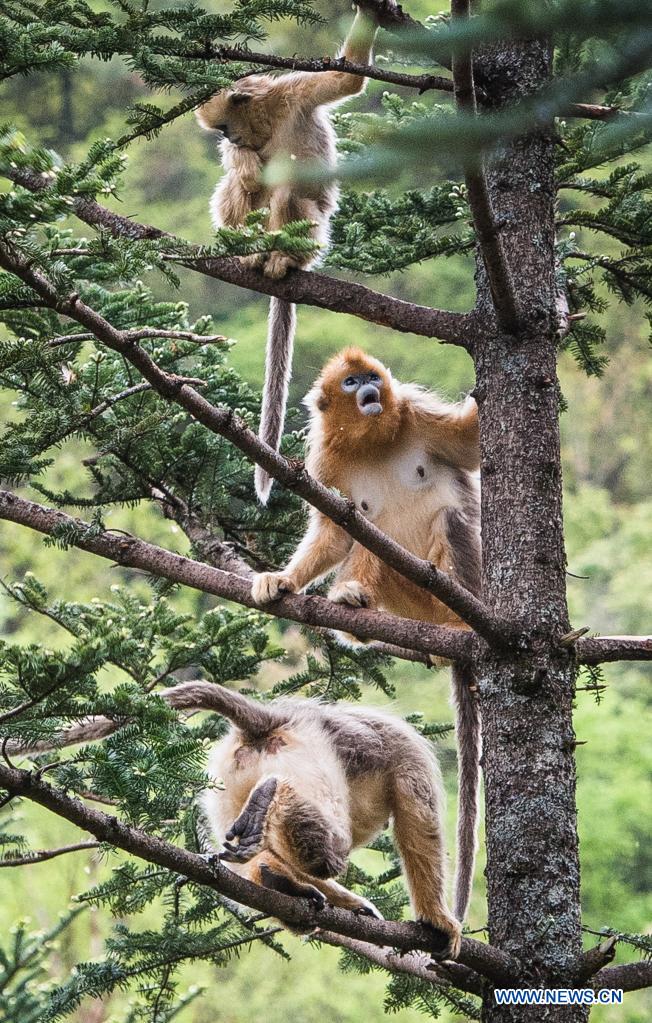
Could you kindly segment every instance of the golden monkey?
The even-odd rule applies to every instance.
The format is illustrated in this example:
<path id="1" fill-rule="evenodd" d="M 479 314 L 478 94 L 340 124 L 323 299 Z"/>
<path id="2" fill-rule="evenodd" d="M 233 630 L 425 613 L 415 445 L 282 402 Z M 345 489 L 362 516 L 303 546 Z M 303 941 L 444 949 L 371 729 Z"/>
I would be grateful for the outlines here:
<path id="1" fill-rule="evenodd" d="M 323 247 L 328 243 L 330 218 L 337 204 L 337 187 L 332 181 L 270 185 L 263 183 L 263 173 L 273 159 L 308 161 L 332 172 L 336 164 L 336 137 L 327 112 L 328 108 L 364 90 L 365 78 L 337 71 L 320 72 L 294 72 L 278 76 L 256 75 L 242 79 L 229 88 L 223 89 L 197 110 L 198 122 L 205 128 L 223 133 L 220 150 L 225 173 L 215 191 L 210 205 L 214 226 L 240 227 L 253 209 L 269 208 L 267 227 L 272 232 L 293 221 L 306 220 L 312 222 L 311 237 Z M 272 298 L 270 302 L 260 437 L 277 451 L 283 430 L 296 324 L 296 306 L 282 299 Z M 369 64 L 377 26 L 371 17 L 359 10 L 341 53 L 348 61 Z M 261 268 L 268 277 L 280 279 L 293 267 L 308 267 L 316 260 L 313 253 L 302 256 L 276 251 L 243 257 L 244 264 Z M 263 504 L 267 503 L 273 480 L 259 465 L 255 472 L 256 493 Z"/>
<path id="2" fill-rule="evenodd" d="M 326 366 L 305 401 L 311 413 L 306 468 L 326 486 L 340 490 L 372 522 L 414 554 L 435 564 L 472 592 L 479 593 L 481 568 L 479 485 L 474 473 L 479 466 L 479 440 L 477 407 L 472 397 L 459 404 L 447 404 L 435 395 L 413 385 L 399 384 L 379 361 L 351 347 L 333 358 Z M 407 617 L 455 627 L 465 627 L 457 615 L 432 595 L 395 572 L 316 509 L 311 509 L 308 529 L 291 560 L 282 572 L 258 574 L 253 583 L 253 597 L 262 606 L 284 592 L 296 592 L 337 569 L 329 597 L 336 602 L 385 610 Z M 459 921 L 465 918 L 471 891 L 476 847 L 479 792 L 480 727 L 478 707 L 467 671 L 457 666 L 452 670 L 459 758 L 458 842 L 454 910 Z"/>
<path id="3" fill-rule="evenodd" d="M 231 869 L 258 884 L 314 901 L 320 909 L 325 902 L 382 919 L 373 904 L 334 880 L 344 869 L 351 850 L 367 843 L 387 826 L 390 817 L 416 915 L 441 933 L 441 954 L 454 959 L 460 950 L 461 927 L 448 909 L 444 893 L 445 855 L 442 827 L 442 792 L 438 765 L 429 743 L 410 726 L 379 710 L 293 698 L 260 703 L 216 684 L 200 681 L 183 683 L 159 693 L 169 704 L 179 709 L 216 711 L 230 720 L 233 727 L 214 748 L 209 763 L 209 774 L 223 782 L 223 789 L 208 789 L 201 798 L 213 845 Z M 106 737 L 126 722 L 96 716 L 65 729 L 56 739 L 27 746 L 9 741 L 7 752 L 39 752 Z"/>

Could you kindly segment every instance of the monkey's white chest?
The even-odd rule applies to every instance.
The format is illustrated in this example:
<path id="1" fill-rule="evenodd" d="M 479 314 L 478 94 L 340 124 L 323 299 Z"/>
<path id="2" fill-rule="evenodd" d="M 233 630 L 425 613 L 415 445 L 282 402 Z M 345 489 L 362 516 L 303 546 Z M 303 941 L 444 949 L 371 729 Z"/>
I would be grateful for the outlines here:
<path id="1" fill-rule="evenodd" d="M 349 493 L 357 508 L 368 518 L 397 539 L 403 532 L 412 532 L 415 525 L 429 521 L 442 509 L 457 504 L 457 496 L 454 473 L 450 466 L 435 460 L 424 450 L 417 448 L 409 448 L 373 465 L 367 465 L 351 476 Z"/>

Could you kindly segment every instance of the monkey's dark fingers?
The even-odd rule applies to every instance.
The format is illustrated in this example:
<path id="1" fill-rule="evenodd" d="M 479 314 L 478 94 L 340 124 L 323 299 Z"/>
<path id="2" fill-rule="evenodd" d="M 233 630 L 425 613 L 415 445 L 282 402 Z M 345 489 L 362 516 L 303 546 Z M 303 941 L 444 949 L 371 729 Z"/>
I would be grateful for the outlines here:
<path id="1" fill-rule="evenodd" d="M 256 839 L 259 843 L 262 839 L 264 824 L 277 788 L 278 780 L 272 777 L 263 782 L 252 791 L 241 813 L 231 826 L 225 837 L 229 842 L 237 837 L 241 839 Z"/>

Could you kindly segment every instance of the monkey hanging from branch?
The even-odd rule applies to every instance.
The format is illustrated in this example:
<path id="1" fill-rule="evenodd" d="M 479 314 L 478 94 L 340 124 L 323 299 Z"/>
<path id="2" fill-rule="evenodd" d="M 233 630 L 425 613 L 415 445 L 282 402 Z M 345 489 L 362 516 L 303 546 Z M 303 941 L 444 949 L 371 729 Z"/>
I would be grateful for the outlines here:
<path id="1" fill-rule="evenodd" d="M 439 768 L 430 744 L 410 725 L 378 710 L 340 704 L 325 704 L 311 699 L 285 698 L 262 703 L 208 681 L 185 682 L 157 694 L 177 709 L 214 711 L 231 720 L 232 728 L 213 748 L 208 770 L 224 787 L 207 789 L 201 798 L 212 845 L 230 868 L 253 882 L 294 896 L 309 898 L 319 909 L 326 903 L 382 919 L 374 904 L 336 882 L 353 848 L 368 844 L 391 820 L 416 916 L 439 933 L 433 936 L 444 958 L 456 958 L 460 948 L 461 926 L 448 909 L 445 894 L 445 852 L 442 827 L 443 799 Z M 28 744 L 6 739 L 3 748 L 7 753 L 38 753 L 106 737 L 126 723 L 124 718 L 93 717 L 71 726 L 52 739 Z"/>
<path id="2" fill-rule="evenodd" d="M 265 169 L 274 159 L 308 161 L 330 174 L 336 166 L 336 138 L 327 109 L 365 90 L 365 78 L 335 70 L 323 72 L 293 72 L 277 76 L 266 74 L 247 77 L 216 94 L 196 111 L 201 126 L 222 133 L 220 152 L 225 172 L 210 201 L 214 226 L 242 227 L 250 211 L 269 208 L 267 227 L 271 231 L 279 230 L 292 221 L 305 220 L 312 222 L 311 236 L 322 248 L 328 244 L 330 219 L 336 207 L 338 191 L 332 180 L 267 185 L 263 179 Z M 270 301 L 260 438 L 278 451 L 284 424 L 296 324 L 295 304 L 273 296 Z M 353 63 L 370 64 L 377 24 L 371 15 L 359 9 L 340 54 Z M 269 278 L 280 279 L 293 267 L 308 268 L 316 258 L 315 254 L 297 255 L 276 251 L 242 257 L 243 264 L 261 269 Z M 256 492 L 261 503 L 267 503 L 274 479 L 258 465 L 255 471 Z"/>
<path id="3" fill-rule="evenodd" d="M 419 387 L 397 383 L 382 363 L 351 347 L 333 358 L 325 367 L 306 400 L 311 416 L 306 465 L 311 474 L 326 486 L 337 489 L 380 529 L 418 557 L 428 560 L 478 595 L 481 583 L 479 483 L 476 477 L 480 456 L 477 405 L 471 397 L 459 404 L 449 404 Z M 262 573 L 255 577 L 252 592 L 257 603 L 263 606 L 285 592 L 297 592 L 337 568 L 335 580 L 328 595 L 332 601 L 359 607 L 379 608 L 401 616 L 456 627 L 466 627 L 458 616 L 435 597 L 390 568 L 319 511 L 311 507 L 308 530 L 286 568 L 277 573 Z M 464 921 L 471 893 L 477 839 L 481 740 L 479 709 L 468 667 L 453 665 L 453 683 L 458 749 L 459 789 L 454 915 Z"/>

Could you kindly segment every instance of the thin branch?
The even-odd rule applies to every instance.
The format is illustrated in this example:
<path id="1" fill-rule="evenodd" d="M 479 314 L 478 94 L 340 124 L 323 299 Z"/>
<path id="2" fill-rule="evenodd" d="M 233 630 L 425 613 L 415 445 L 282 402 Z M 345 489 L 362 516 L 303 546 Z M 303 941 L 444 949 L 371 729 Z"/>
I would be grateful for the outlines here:
<path id="1" fill-rule="evenodd" d="M 643 960 L 639 962 L 605 967 L 595 974 L 591 985 L 595 991 L 613 989 L 617 990 L 630 991 L 652 987 L 652 960 Z"/>
<path id="2" fill-rule="evenodd" d="M 453 962 L 441 963 L 435 962 L 428 956 L 422 953 L 414 952 L 400 954 L 390 948 L 385 948 L 342 935 L 319 929 L 311 936 L 316 940 L 337 947 L 347 949 L 391 973 L 407 974 L 438 988 L 452 986 L 472 994 L 482 996 L 484 983 L 482 977 L 469 968 Z"/>
<path id="3" fill-rule="evenodd" d="M 475 168 L 468 168 L 465 174 L 469 206 L 471 211 L 480 250 L 483 260 L 498 321 L 507 332 L 514 334 L 518 332 L 519 314 L 514 284 L 490 196 L 484 169 L 481 163 Z M 473 72 L 473 57 L 471 52 L 454 54 L 452 65 L 455 98 L 458 110 L 471 114 L 477 113 Z M 470 0 L 451 0 L 451 13 L 453 21 L 467 21 L 470 16 Z"/>
<path id="4" fill-rule="evenodd" d="M 125 337 L 132 341 L 161 338 L 186 341 L 203 345 L 207 344 L 227 342 L 228 338 L 223 335 L 201 335 L 191 331 L 150 328 L 146 327 L 141 329 L 127 330 L 123 332 Z M 48 347 L 57 347 L 70 343 L 92 340 L 95 335 L 90 332 L 81 333 L 59 336 L 48 341 Z"/>
<path id="5" fill-rule="evenodd" d="M 213 889 L 240 903 L 280 919 L 291 926 L 312 929 L 318 926 L 333 932 L 406 951 L 419 949 L 436 955 L 438 950 L 432 931 L 421 924 L 383 921 L 357 915 L 349 911 L 328 907 L 318 911 L 308 900 L 295 898 L 254 884 L 217 862 L 208 863 L 205 858 L 126 824 L 116 818 L 86 805 L 40 779 L 32 772 L 15 769 L 0 763 L 0 785 L 11 793 L 30 799 L 95 836 L 98 841 L 108 843 L 148 862 L 159 865 L 196 883 Z M 515 986 L 519 973 L 519 963 L 499 950 L 472 939 L 464 938 L 458 961 L 502 986 Z"/>
<path id="6" fill-rule="evenodd" d="M 396 86 L 417 89 L 420 94 L 433 89 L 450 91 L 447 78 L 427 73 L 411 74 L 396 72 L 371 65 L 352 62 L 343 57 L 321 58 L 286 57 L 251 51 L 243 47 L 209 46 L 199 51 L 188 51 L 183 54 L 183 59 L 196 60 L 234 61 L 253 64 L 282 70 L 303 71 L 312 73 L 337 72 L 375 80 Z M 251 74 L 258 73 L 256 68 Z"/>
<path id="7" fill-rule="evenodd" d="M 0 859 L 0 868 L 23 866 L 50 860 L 62 855 L 79 851 L 98 848 L 101 844 L 96 841 L 88 841 L 69 845 L 53 849 L 35 851 L 27 853 L 22 856 L 3 859 Z"/>
<path id="8" fill-rule="evenodd" d="M 399 573 L 434 595 L 490 642 L 501 646 L 520 639 L 516 630 L 508 623 L 495 617 L 481 601 L 453 579 L 426 560 L 416 557 L 384 534 L 358 511 L 353 503 L 337 495 L 309 476 L 302 463 L 291 462 L 264 443 L 230 410 L 214 406 L 195 390 L 188 381 L 163 371 L 137 343 L 125 341 L 123 334 L 81 300 L 77 294 L 60 296 L 51 282 L 27 263 L 21 255 L 4 243 L 0 243 L 0 266 L 17 276 L 39 294 L 46 305 L 71 318 L 92 331 L 101 343 L 124 356 L 142 375 L 162 397 L 180 405 L 197 421 L 228 440 L 265 469 L 284 486 L 302 497 L 344 529 L 347 533 Z"/>
<path id="9" fill-rule="evenodd" d="M 652 660 L 652 636 L 606 636 L 588 637 L 579 639 L 575 645 L 575 650 L 579 664 L 595 665 L 606 662 L 623 661 L 645 661 Z"/>
<path id="10" fill-rule="evenodd" d="M 419 305 L 376 292 L 362 285 L 351 283 L 318 273 L 294 270 L 281 280 L 272 280 L 259 271 L 246 268 L 237 257 L 194 257 L 182 263 L 186 268 L 236 286 L 292 302 L 349 314 L 403 332 L 438 339 L 470 350 L 482 328 L 477 313 L 462 314 Z M 113 236 L 137 240 L 168 239 L 174 246 L 181 244 L 179 239 L 159 229 L 113 212 L 90 198 L 78 197 L 73 199 L 71 210 L 78 218 L 92 227 L 105 229 Z M 49 186 L 50 180 L 32 172 L 8 168 L 2 172 L 16 183 L 34 192 L 42 191 Z"/>
<path id="11" fill-rule="evenodd" d="M 101 532 L 80 520 L 0 490 L 0 519 L 12 521 L 47 535 L 64 537 L 67 543 L 128 568 L 133 568 L 259 610 L 251 595 L 251 580 L 176 554 L 132 536 Z M 265 609 L 266 613 L 285 619 L 354 634 L 362 639 L 377 640 L 429 654 L 435 654 L 454 660 L 469 660 L 472 652 L 473 632 L 444 627 L 365 609 L 356 609 L 333 603 L 323 597 L 287 594 Z"/>

